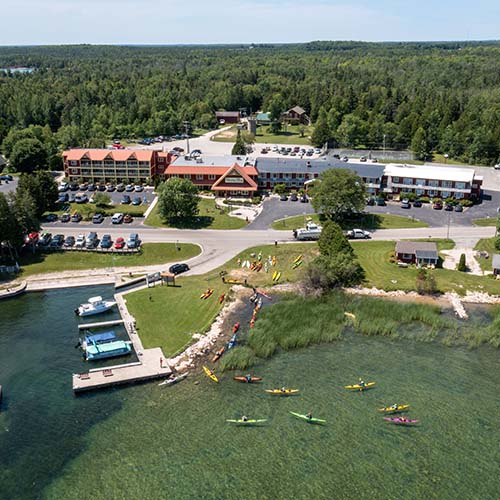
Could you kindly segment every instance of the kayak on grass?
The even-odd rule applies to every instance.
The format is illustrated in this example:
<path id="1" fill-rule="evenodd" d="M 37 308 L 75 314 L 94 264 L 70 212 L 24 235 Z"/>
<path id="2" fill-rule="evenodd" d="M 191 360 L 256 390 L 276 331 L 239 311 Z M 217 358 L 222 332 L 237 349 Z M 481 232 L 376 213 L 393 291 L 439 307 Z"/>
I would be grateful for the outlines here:
<path id="1" fill-rule="evenodd" d="M 258 288 L 257 292 L 265 297 L 270 300 L 272 300 L 271 296 L 264 292 L 263 290 L 259 289 Z"/>
<path id="2" fill-rule="evenodd" d="M 302 254 L 298 256 L 294 259 L 293 263 L 295 264 L 300 261 L 301 261 L 303 256 Z"/>
<path id="3" fill-rule="evenodd" d="M 222 356 L 226 349 L 224 345 L 222 348 L 217 351 L 212 360 L 214 363 Z"/>
<path id="4" fill-rule="evenodd" d="M 229 350 L 235 347 L 235 346 L 237 342 L 237 335 L 235 332 L 231 338 L 229 342 L 227 344 L 227 349 Z"/>
<path id="5" fill-rule="evenodd" d="M 246 379 L 248 378 L 244 376 L 236 376 L 232 378 L 235 380 L 235 381 L 249 383 L 253 383 L 262 381 L 262 378 L 260 377 L 250 377 L 250 380 Z"/>
<path id="6" fill-rule="evenodd" d="M 232 330 L 232 332 L 233 334 L 238 332 L 238 331 L 240 327 L 240 323 L 238 322 L 237 322 L 233 325 Z"/>
<path id="7" fill-rule="evenodd" d="M 410 419 L 403 417 L 383 417 L 383 419 L 397 425 L 409 425 L 416 424 L 420 421 L 418 420 Z"/>
<path id="8" fill-rule="evenodd" d="M 376 384 L 376 382 L 369 382 L 365 384 L 364 385 L 356 384 L 345 386 L 345 389 L 352 390 L 356 390 L 361 391 L 373 388 Z"/>
<path id="9" fill-rule="evenodd" d="M 278 395 L 290 395 L 295 394 L 299 392 L 299 389 L 268 389 L 264 391 L 269 394 Z"/>
<path id="10" fill-rule="evenodd" d="M 251 425 L 263 423 L 267 421 L 267 419 L 250 419 L 246 420 L 238 419 L 227 419 L 226 421 L 230 423 L 233 423 L 241 425 Z"/>
<path id="11" fill-rule="evenodd" d="M 403 412 L 407 410 L 411 406 L 408 404 L 404 405 L 395 405 L 378 409 L 378 411 L 388 414 L 395 413 Z"/>
<path id="12" fill-rule="evenodd" d="M 320 419 L 313 417 L 309 417 L 306 415 L 290 411 L 289 413 L 296 417 L 297 418 L 307 421 L 307 422 L 312 423 L 319 424 L 326 423 L 326 420 Z"/>
<path id="13" fill-rule="evenodd" d="M 165 386 L 172 385 L 184 379 L 188 376 L 188 373 L 184 373 L 180 375 L 174 377 L 168 378 L 162 382 L 157 385 L 159 386 Z"/>
<path id="14" fill-rule="evenodd" d="M 208 367 L 204 366 L 203 365 L 203 369 L 206 375 L 211 379 L 216 382 L 220 382 L 219 381 L 217 377 Z"/>
<path id="15" fill-rule="evenodd" d="M 200 299 L 206 299 L 212 295 L 214 291 L 214 289 L 207 289 L 200 297 Z"/>

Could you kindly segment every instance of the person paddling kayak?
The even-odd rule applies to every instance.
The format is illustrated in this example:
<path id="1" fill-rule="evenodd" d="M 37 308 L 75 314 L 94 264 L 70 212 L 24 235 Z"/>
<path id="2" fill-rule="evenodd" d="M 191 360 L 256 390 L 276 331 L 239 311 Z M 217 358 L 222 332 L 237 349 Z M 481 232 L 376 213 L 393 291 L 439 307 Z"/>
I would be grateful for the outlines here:
<path id="1" fill-rule="evenodd" d="M 365 385 L 365 381 L 360 378 L 359 379 L 359 385 L 362 390 L 364 388 L 366 384 Z"/>
<path id="2" fill-rule="evenodd" d="M 306 418 L 310 420 L 312 419 L 312 412 L 310 411 L 306 414 Z"/>
<path id="3" fill-rule="evenodd" d="M 248 374 L 245 376 L 247 383 L 251 383 L 252 381 L 252 379 L 251 374 Z"/>
<path id="4" fill-rule="evenodd" d="M 241 418 L 241 419 L 243 422 L 247 422 L 248 421 L 248 417 L 245 415 L 244 414 Z"/>

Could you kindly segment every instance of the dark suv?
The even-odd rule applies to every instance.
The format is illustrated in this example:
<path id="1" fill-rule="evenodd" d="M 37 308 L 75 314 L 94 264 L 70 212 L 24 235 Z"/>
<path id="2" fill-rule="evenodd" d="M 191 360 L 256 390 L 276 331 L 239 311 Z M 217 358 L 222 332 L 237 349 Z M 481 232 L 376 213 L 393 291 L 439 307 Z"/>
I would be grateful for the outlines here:
<path id="1" fill-rule="evenodd" d="M 171 266 L 170 265 L 169 272 L 170 272 L 175 275 L 188 271 L 190 269 L 188 265 L 184 263 L 178 263 L 180 264 L 175 264 Z"/>

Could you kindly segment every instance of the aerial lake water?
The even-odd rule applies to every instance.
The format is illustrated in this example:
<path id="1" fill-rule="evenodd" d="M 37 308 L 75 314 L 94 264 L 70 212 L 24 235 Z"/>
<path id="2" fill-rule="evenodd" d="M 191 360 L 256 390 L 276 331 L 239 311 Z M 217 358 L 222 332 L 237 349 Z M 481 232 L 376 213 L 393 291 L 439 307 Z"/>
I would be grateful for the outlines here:
<path id="1" fill-rule="evenodd" d="M 232 380 L 233 373 L 222 374 L 219 385 L 196 373 L 174 387 L 158 387 L 157 382 L 72 396 L 71 373 L 86 369 L 76 345 L 78 319 L 73 314 L 74 307 L 92 295 L 111 296 L 111 287 L 60 290 L 28 295 L 0 303 L 0 380 L 6 396 L 0 411 L 0 498 L 101 499 L 121 498 L 140 499 L 307 499 L 497 498 L 500 487 L 498 468 L 500 429 L 498 417 L 500 413 L 498 351 L 488 346 L 472 350 L 429 343 L 352 335 L 338 342 L 280 354 L 251 370 L 265 379 L 262 384 L 243 385 Z M 415 428 L 398 427 L 382 420 L 376 408 L 396 402 L 412 404 L 408 416 L 421 420 Z M 269 419 L 261 427 L 239 428 L 225 422 L 243 415 Z M 357 381 L 359 376 L 378 382 L 375 389 L 361 393 L 344 391 L 343 386 Z M 288 411 L 309 412 L 328 421 L 325 426 L 313 426 L 292 417 Z M 301 389 L 297 397 L 277 398 L 265 394 L 263 389 L 285 386 Z"/>

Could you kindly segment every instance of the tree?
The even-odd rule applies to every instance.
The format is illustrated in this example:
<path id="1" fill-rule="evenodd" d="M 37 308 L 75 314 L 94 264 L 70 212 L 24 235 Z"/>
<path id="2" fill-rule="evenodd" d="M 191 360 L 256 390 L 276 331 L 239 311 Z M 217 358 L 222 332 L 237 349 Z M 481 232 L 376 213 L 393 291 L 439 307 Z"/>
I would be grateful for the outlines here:
<path id="1" fill-rule="evenodd" d="M 428 143 L 425 130 L 420 126 L 415 133 L 412 140 L 411 144 L 411 148 L 415 155 L 418 160 L 426 160 L 430 158 L 431 154 Z"/>
<path id="2" fill-rule="evenodd" d="M 43 213 L 52 208 L 58 197 L 57 185 L 51 173 L 46 171 L 40 171 L 32 175 L 25 173 L 20 176 L 16 193 L 20 193 L 24 191 L 28 192 L 34 201 L 37 215 L 39 218 Z"/>
<path id="3" fill-rule="evenodd" d="M 236 140 L 234 145 L 233 146 L 232 151 L 232 155 L 246 155 L 247 150 L 246 149 L 246 145 L 241 134 L 241 130 L 238 130 Z"/>
<path id="4" fill-rule="evenodd" d="M 281 183 L 274 185 L 274 193 L 275 193 L 281 196 L 282 195 L 286 193 L 287 189 L 286 184 L 282 183 Z"/>
<path id="5" fill-rule="evenodd" d="M 332 139 L 332 133 L 328 122 L 328 118 L 325 108 L 321 107 L 313 132 L 311 136 L 311 143 L 317 147 L 322 147 L 327 142 Z"/>
<path id="6" fill-rule="evenodd" d="M 418 294 L 426 294 L 431 295 L 437 292 L 437 287 L 435 279 L 433 274 L 429 272 L 424 268 L 420 268 L 417 273 L 416 282 L 416 286 Z"/>
<path id="7" fill-rule="evenodd" d="M 101 192 L 96 192 L 93 197 L 95 205 L 98 207 L 104 208 L 110 205 L 111 203 L 111 198 L 109 194 Z"/>
<path id="8" fill-rule="evenodd" d="M 467 271 L 466 260 L 466 255 L 462 253 L 460 257 L 459 264 L 458 262 L 457 270 L 461 272 L 465 272 Z"/>
<path id="9" fill-rule="evenodd" d="M 0 257 L 3 253 L 3 249 L 7 248 L 11 256 L 15 249 L 22 244 L 23 238 L 22 230 L 15 216 L 14 210 L 4 194 L 0 192 Z"/>
<path id="10" fill-rule="evenodd" d="M 40 224 L 36 208 L 36 204 L 31 194 L 26 190 L 16 190 L 16 193 L 11 193 L 12 205 L 16 219 L 18 222 L 23 234 L 28 234 L 32 232 L 40 230 Z"/>
<path id="11" fill-rule="evenodd" d="M 341 125 L 337 128 L 337 139 L 341 145 L 349 147 L 354 147 L 366 142 L 366 129 L 367 131 L 366 123 L 359 117 L 353 114 L 344 115 Z"/>
<path id="12" fill-rule="evenodd" d="M 48 157 L 46 149 L 38 139 L 22 139 L 15 144 L 9 158 L 9 163 L 12 170 L 29 173 L 39 169 L 46 169 L 48 162 Z"/>
<path id="13" fill-rule="evenodd" d="M 340 222 L 351 215 L 360 212 L 364 209 L 366 194 L 364 184 L 360 178 L 351 171 L 344 169 L 330 169 L 323 172 L 314 184 L 312 194 L 312 205 L 316 212 L 322 214 L 330 219 Z"/>
<path id="14" fill-rule="evenodd" d="M 190 180 L 179 178 L 171 178 L 158 186 L 158 207 L 160 216 L 166 219 L 177 219 L 193 217 L 198 214 L 198 205 L 199 199 L 196 186 Z"/>
<path id="15" fill-rule="evenodd" d="M 365 274 L 363 269 L 355 257 L 346 253 L 340 253 L 331 257 L 321 255 L 314 260 L 306 269 L 306 283 L 314 289 L 318 289 L 323 291 L 344 286 L 355 286 L 363 281 Z"/>
<path id="16" fill-rule="evenodd" d="M 332 221 L 327 221 L 323 226 L 321 234 L 318 242 L 318 246 L 321 254 L 325 256 L 332 257 L 340 253 L 353 254 L 353 249 L 341 228 L 338 224 Z"/>

